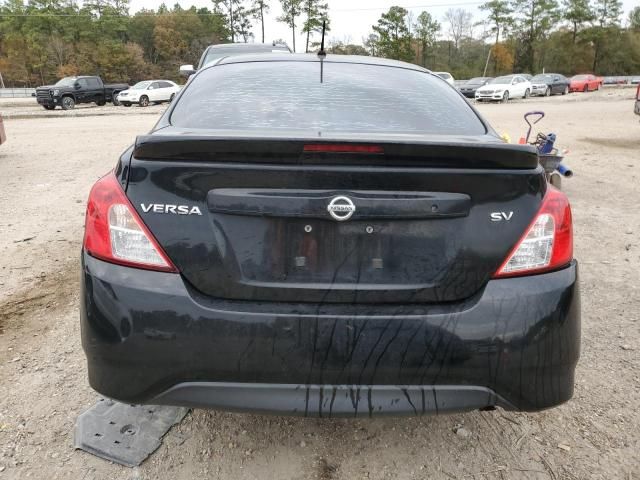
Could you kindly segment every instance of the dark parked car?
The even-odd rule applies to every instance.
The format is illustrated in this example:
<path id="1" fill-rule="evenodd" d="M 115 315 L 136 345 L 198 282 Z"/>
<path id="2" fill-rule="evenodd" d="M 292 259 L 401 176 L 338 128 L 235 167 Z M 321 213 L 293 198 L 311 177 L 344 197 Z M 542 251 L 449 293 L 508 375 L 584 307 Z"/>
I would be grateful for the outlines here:
<path id="1" fill-rule="evenodd" d="M 623 85 L 628 83 L 629 79 L 629 77 L 621 76 L 608 76 L 602 78 L 602 84 L 605 85 Z"/>
<path id="2" fill-rule="evenodd" d="M 570 80 L 561 74 L 550 73 L 548 74 L 541 74 L 534 76 L 531 80 L 532 86 L 532 90 L 531 94 L 535 96 L 550 96 L 554 94 L 560 94 L 565 95 L 569 92 Z"/>
<path id="3" fill-rule="evenodd" d="M 466 97 L 471 98 L 475 98 L 475 93 L 477 89 L 487 84 L 493 77 L 476 77 L 469 80 L 459 87 L 460 92 Z"/>
<path id="4" fill-rule="evenodd" d="M 79 76 L 77 77 L 66 77 L 60 80 L 56 84 L 49 86 L 41 86 L 36 89 L 36 97 L 38 103 L 48 110 L 52 110 L 59 106 L 65 110 L 73 109 L 76 104 L 87 103 L 95 103 L 100 106 L 105 105 L 108 101 L 117 105 L 117 96 L 119 92 L 128 89 L 130 86 L 124 83 L 114 84 L 104 84 L 102 80 L 99 76 Z"/>
<path id="5" fill-rule="evenodd" d="M 322 416 L 441 413 L 495 407 L 533 411 L 555 406 L 571 398 L 580 342 L 580 308 L 577 263 L 573 260 L 571 211 L 566 195 L 548 185 L 533 146 L 506 144 L 458 92 L 419 66 L 373 57 L 286 55 L 228 57 L 195 73 L 149 134 L 139 136 L 118 160 L 115 170 L 95 183 L 88 202 L 82 258 L 81 327 L 91 386 L 103 395 L 128 403 L 185 405 L 220 409 Z"/>
<path id="6" fill-rule="evenodd" d="M 221 44 L 211 45 L 205 49 L 196 68 L 191 65 L 183 65 L 179 68 L 181 74 L 188 77 L 205 66 L 209 65 L 220 58 L 232 55 L 250 54 L 271 53 L 292 53 L 290 49 L 287 45 L 274 43 L 273 44 L 261 43 L 233 43 L 229 44 Z"/>

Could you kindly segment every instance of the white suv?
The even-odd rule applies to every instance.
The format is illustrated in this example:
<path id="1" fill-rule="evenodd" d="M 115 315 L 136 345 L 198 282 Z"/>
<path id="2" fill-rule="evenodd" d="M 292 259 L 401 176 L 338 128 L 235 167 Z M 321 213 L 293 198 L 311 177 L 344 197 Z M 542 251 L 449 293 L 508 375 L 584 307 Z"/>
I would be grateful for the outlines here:
<path id="1" fill-rule="evenodd" d="M 121 91 L 117 98 L 122 106 L 129 107 L 133 104 L 137 104 L 142 107 L 146 107 L 151 103 L 159 103 L 172 101 L 175 95 L 179 92 L 181 87 L 172 81 L 166 80 L 149 80 L 136 83 L 135 85 L 127 90 Z"/>

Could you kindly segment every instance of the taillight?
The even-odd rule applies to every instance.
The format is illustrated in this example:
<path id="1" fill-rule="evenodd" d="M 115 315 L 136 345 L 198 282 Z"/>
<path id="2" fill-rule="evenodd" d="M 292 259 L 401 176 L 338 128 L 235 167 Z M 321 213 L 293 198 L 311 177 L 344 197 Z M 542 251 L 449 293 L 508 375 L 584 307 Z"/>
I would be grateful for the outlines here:
<path id="1" fill-rule="evenodd" d="M 87 206 L 83 247 L 90 255 L 108 262 L 145 269 L 169 272 L 177 272 L 177 270 L 139 216 L 126 196 L 114 174 L 110 173 L 96 182 L 91 190 Z"/>
<path id="2" fill-rule="evenodd" d="M 523 236 L 509 254 L 494 276 L 494 278 L 500 278 L 538 273 L 561 268 L 570 263 L 573 257 L 573 244 L 572 217 L 570 205 L 567 196 L 550 185 L 540 208 L 535 218 Z"/>
<path id="3" fill-rule="evenodd" d="M 380 154 L 384 153 L 383 147 L 376 145 L 368 145 L 346 144 L 305 144 L 303 151 L 309 153 L 311 152 L 316 153 L 357 153 Z"/>

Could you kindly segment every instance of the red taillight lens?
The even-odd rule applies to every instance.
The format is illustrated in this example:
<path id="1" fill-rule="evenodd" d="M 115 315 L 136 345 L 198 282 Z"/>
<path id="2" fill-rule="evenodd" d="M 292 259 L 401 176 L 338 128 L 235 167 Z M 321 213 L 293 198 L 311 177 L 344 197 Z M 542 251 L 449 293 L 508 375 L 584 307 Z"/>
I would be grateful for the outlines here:
<path id="1" fill-rule="evenodd" d="M 384 153 L 383 147 L 376 145 L 364 145 L 342 144 L 306 144 L 304 147 L 304 152 L 325 153 L 359 153 L 380 154 Z"/>
<path id="2" fill-rule="evenodd" d="M 520 240 L 497 271 L 493 278 L 499 278 L 524 275 L 549 271 L 563 267 L 570 263 L 573 257 L 573 244 L 572 217 L 570 205 L 567 196 L 550 185 L 541 206 L 534 220 Z"/>
<path id="3" fill-rule="evenodd" d="M 168 272 L 177 272 L 177 270 L 139 216 L 126 196 L 114 174 L 110 173 L 99 180 L 95 183 L 90 193 L 86 212 L 84 241 L 83 246 L 87 253 L 104 261 L 138 268 Z"/>

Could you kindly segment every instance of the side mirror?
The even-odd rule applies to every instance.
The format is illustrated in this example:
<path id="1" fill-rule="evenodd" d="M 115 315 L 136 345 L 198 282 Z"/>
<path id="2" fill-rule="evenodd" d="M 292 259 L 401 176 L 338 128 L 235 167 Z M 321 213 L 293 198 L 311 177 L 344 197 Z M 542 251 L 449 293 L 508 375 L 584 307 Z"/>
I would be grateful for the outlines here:
<path id="1" fill-rule="evenodd" d="M 193 65 L 181 65 L 179 69 L 179 73 L 183 76 L 189 77 L 191 75 L 195 73 L 195 69 L 194 69 Z"/>

